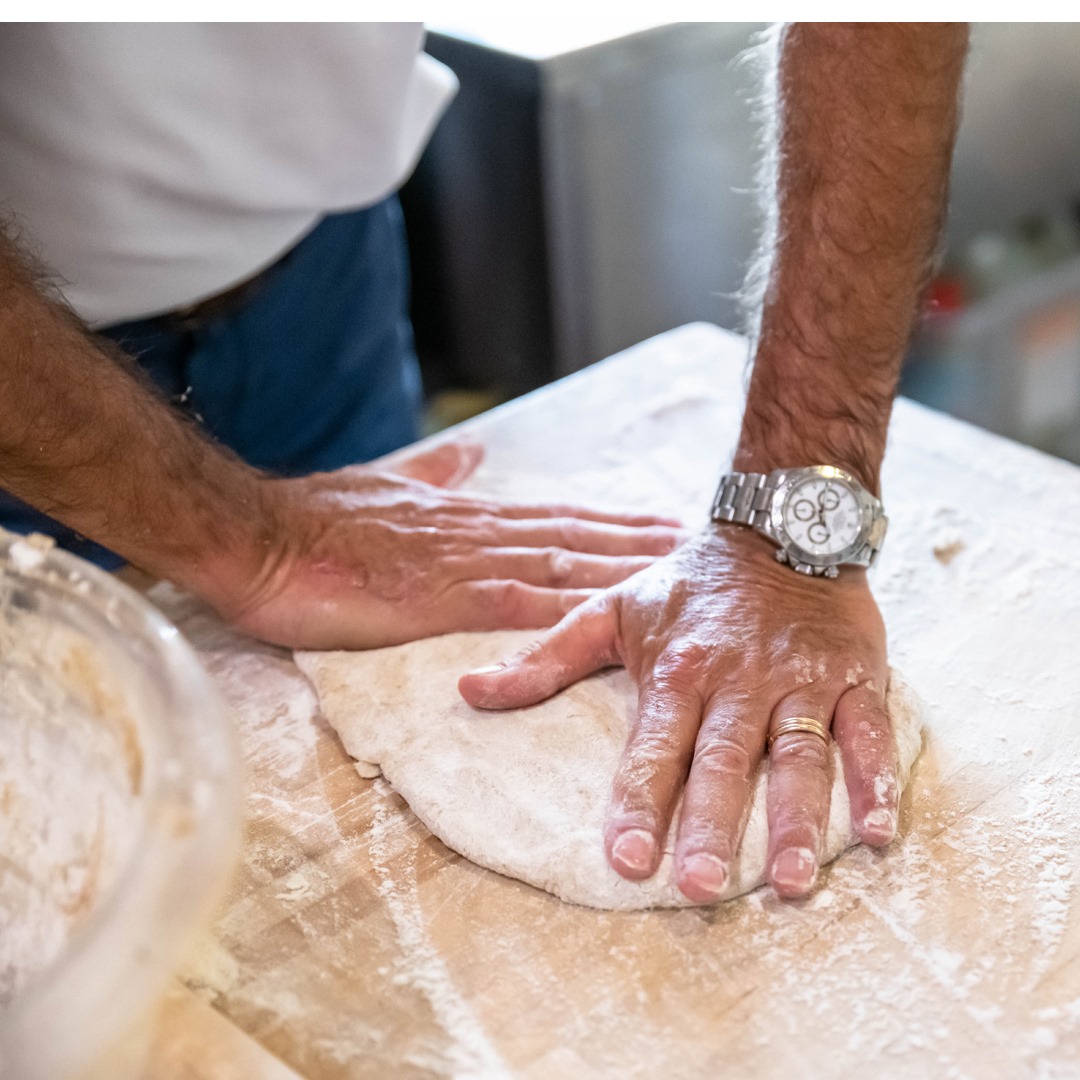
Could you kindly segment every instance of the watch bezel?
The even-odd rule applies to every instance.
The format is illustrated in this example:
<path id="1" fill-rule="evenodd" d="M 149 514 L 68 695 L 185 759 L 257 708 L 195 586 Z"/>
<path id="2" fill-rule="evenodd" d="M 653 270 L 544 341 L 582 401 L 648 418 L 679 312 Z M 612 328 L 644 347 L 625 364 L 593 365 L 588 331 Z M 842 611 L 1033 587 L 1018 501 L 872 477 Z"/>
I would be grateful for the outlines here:
<path id="1" fill-rule="evenodd" d="M 776 485 L 770 508 L 770 526 L 773 537 L 790 558 L 797 562 L 814 567 L 831 567 L 853 562 L 867 545 L 875 517 L 880 513 L 880 504 L 851 473 L 834 466 L 809 466 L 796 469 L 784 470 Z M 783 510 L 793 489 L 807 480 L 816 478 L 838 481 L 844 484 L 855 498 L 860 514 L 859 530 L 852 542 L 836 552 L 822 555 L 805 549 L 790 536 L 784 523 Z"/>

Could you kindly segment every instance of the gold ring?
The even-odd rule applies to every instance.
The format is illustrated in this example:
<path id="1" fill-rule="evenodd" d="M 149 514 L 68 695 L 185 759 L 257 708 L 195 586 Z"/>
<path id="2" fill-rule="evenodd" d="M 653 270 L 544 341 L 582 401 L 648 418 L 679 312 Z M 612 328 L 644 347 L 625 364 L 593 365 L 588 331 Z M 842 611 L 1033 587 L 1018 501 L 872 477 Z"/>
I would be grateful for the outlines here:
<path id="1" fill-rule="evenodd" d="M 827 744 L 830 738 L 828 726 L 815 718 L 806 716 L 795 716 L 780 720 L 770 732 L 768 738 L 768 749 L 770 750 L 777 739 L 784 735 L 800 732 L 805 732 L 817 735 Z"/>

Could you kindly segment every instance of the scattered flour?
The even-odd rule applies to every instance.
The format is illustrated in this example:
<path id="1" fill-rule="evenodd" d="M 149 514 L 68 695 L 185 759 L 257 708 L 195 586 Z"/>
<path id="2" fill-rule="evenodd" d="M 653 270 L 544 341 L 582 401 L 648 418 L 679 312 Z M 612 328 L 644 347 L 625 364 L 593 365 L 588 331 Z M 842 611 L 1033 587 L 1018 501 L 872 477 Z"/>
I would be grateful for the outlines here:
<path id="1" fill-rule="evenodd" d="M 403 954 L 393 978 L 415 987 L 428 1001 L 436 1019 L 451 1041 L 446 1054 L 447 1074 L 458 1080 L 503 1080 L 510 1075 L 467 1003 L 456 989 L 447 971 L 445 961 L 435 949 L 428 935 L 412 867 L 402 872 L 402 865 L 409 860 L 409 849 L 404 836 L 405 828 L 401 817 L 389 804 L 390 787 L 383 779 L 375 782 L 384 803 L 376 810 L 369 835 L 369 847 L 380 893 L 386 904 L 397 931 Z"/>
<path id="2" fill-rule="evenodd" d="M 1031 776 L 1019 792 L 1022 806 L 1008 830 L 1001 829 L 1002 814 L 945 815 L 952 823 L 944 826 L 930 814 L 882 860 L 859 850 L 832 866 L 826 891 L 835 898 L 825 905 L 809 900 L 808 910 L 847 905 L 835 944 L 820 957 L 812 980 L 805 979 L 797 953 L 789 950 L 781 924 L 768 925 L 756 934 L 754 944 L 779 956 L 771 969 L 786 972 L 774 993 L 792 1005 L 789 1033 L 799 1032 L 798 1011 L 826 1018 L 838 997 L 853 1005 L 846 1049 L 868 1059 L 903 1055 L 916 1048 L 935 1052 L 941 1075 L 967 1076 L 946 1051 L 959 1037 L 997 1048 L 1007 1061 L 1014 1056 L 1043 1063 L 1066 1035 L 1080 1033 L 1080 998 L 1062 1006 L 1039 1007 L 1041 979 L 1059 960 L 1059 948 L 1069 924 L 1076 866 L 1069 810 L 1080 793 L 1080 765 L 1068 770 L 1055 769 Z M 975 1030 L 961 1033 L 952 1022 L 933 1022 L 926 1010 L 928 977 L 962 1012 Z M 941 844 L 965 858 L 963 868 L 942 874 Z M 975 939 L 993 952 L 978 956 L 970 945 Z M 972 926 L 972 910 L 985 912 L 985 921 Z M 882 927 L 896 947 L 882 949 Z M 993 941 L 984 940 L 987 927 L 992 929 Z"/>

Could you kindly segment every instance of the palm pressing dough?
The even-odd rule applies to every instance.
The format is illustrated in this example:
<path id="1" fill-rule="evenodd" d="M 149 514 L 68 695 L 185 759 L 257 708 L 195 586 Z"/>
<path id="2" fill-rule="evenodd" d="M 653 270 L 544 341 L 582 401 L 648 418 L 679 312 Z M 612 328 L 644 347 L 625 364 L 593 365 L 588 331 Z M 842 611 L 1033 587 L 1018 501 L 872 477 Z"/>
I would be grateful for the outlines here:
<path id="1" fill-rule="evenodd" d="M 564 900 L 606 910 L 690 906 L 672 881 L 673 832 L 658 874 L 646 882 L 627 882 L 607 865 L 602 844 L 603 823 L 612 782 L 636 705 L 636 690 L 625 670 L 614 670 L 585 679 L 549 701 L 527 709 L 487 713 L 470 708 L 455 687 L 460 674 L 503 658 L 535 639 L 535 632 L 507 631 L 481 634 L 456 634 L 368 652 L 297 653 L 297 662 L 316 687 L 322 710 L 365 777 L 377 774 L 376 764 L 424 824 L 446 845 L 480 865 L 551 892 Z M 767 833 L 765 799 L 767 767 L 762 767 L 738 858 L 723 899 L 733 898 L 764 883 Z M 897 744 L 902 787 L 921 746 L 921 719 L 915 696 L 893 671 L 886 700 Z M 834 777 L 824 859 L 830 861 L 856 843 L 839 754 L 833 743 Z"/>

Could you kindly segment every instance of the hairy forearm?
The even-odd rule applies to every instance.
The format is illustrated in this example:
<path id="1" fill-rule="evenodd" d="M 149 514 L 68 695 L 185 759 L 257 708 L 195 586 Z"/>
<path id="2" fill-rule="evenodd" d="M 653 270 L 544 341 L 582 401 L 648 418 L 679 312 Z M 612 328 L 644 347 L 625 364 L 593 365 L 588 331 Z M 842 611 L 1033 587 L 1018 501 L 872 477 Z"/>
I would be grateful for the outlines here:
<path id="1" fill-rule="evenodd" d="M 0 231 L 0 486 L 158 575 L 198 589 L 213 587 L 215 577 L 250 563 L 256 574 L 261 533 L 267 528 L 260 502 L 261 476 L 210 442 L 158 397 L 126 359 L 108 343 L 94 337 L 37 280 L 29 262 Z"/>
<path id="2" fill-rule="evenodd" d="M 929 274 L 944 213 L 949 167 L 958 116 L 958 88 L 967 46 L 967 27 L 951 24 L 792 25 L 783 32 L 779 44 L 773 181 L 776 218 L 770 233 L 753 373 L 734 467 L 752 471 L 824 463 L 843 465 L 876 491 L 890 413 L 906 345 Z"/>

